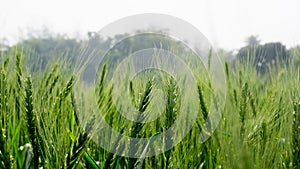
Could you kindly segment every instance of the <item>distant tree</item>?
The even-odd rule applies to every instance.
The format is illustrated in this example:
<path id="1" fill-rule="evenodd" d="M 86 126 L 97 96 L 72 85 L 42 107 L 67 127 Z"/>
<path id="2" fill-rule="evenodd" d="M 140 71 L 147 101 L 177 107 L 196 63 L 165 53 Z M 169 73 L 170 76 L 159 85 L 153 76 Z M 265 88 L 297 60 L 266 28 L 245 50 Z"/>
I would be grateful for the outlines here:
<path id="1" fill-rule="evenodd" d="M 259 45 L 260 43 L 260 39 L 259 41 L 258 35 L 253 35 L 249 36 L 247 39 L 246 37 L 246 42 L 247 46 L 255 47 Z"/>
<path id="2" fill-rule="evenodd" d="M 283 46 L 280 42 L 276 42 L 274 43 L 267 43 L 263 45 L 259 45 L 254 47 L 249 45 L 240 49 L 236 56 L 237 59 L 242 63 L 250 63 L 254 64 L 254 65 L 259 72 L 264 73 L 265 73 L 268 68 L 268 66 L 277 66 L 278 63 L 282 63 L 286 64 L 288 59 L 289 53 L 284 45 Z"/>
<path id="3" fill-rule="evenodd" d="M 31 70 L 35 72 L 36 71 L 44 70 L 48 63 L 55 60 L 60 59 L 65 61 L 74 65 L 75 60 L 78 55 L 79 55 L 81 48 L 81 43 L 74 39 L 69 39 L 62 37 L 56 36 L 58 37 L 40 38 L 35 38 L 24 40 L 20 42 L 16 45 L 18 48 L 23 50 L 24 52 L 25 57 L 27 57 L 26 61 L 31 69 Z M 12 50 L 16 47 L 12 46 L 11 48 Z"/>

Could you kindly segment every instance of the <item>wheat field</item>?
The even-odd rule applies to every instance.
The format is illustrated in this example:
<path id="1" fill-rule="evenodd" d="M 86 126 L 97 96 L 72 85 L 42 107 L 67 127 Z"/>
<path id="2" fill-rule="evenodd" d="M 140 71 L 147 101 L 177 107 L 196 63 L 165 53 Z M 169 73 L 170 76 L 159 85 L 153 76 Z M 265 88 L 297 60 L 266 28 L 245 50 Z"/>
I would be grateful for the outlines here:
<path id="1" fill-rule="evenodd" d="M 31 72 L 26 63 L 28 56 L 18 48 L 8 53 L 1 54 L 0 81 L 0 168 L 126 168 L 201 168 L 205 169 L 236 168 L 244 169 L 291 168 L 296 169 L 300 167 L 300 66 L 300 54 L 295 51 L 287 67 L 284 63 L 275 68 L 271 66 L 267 73 L 263 75 L 258 73 L 251 63 L 243 63 L 222 61 L 226 78 L 226 98 L 224 106 L 219 107 L 222 116 L 219 125 L 212 135 L 204 142 L 199 141 L 203 120 L 208 117 L 211 98 L 205 80 L 197 79 L 197 103 L 200 108 L 196 121 L 187 135 L 171 149 L 155 156 L 150 157 L 130 158 L 111 153 L 102 148 L 92 139 L 93 127 L 99 120 L 92 115 L 98 112 L 105 114 L 105 120 L 113 129 L 126 135 L 134 137 L 152 137 L 170 126 L 178 114 L 180 100 L 177 87 L 172 79 L 164 78 L 161 85 L 166 95 L 167 105 L 159 108 L 164 110 L 164 116 L 150 123 L 133 123 L 120 116 L 112 100 L 112 84 L 104 84 L 108 69 L 104 66 L 99 74 L 96 90 L 87 89 L 85 93 L 81 96 L 75 93 L 76 89 L 77 76 L 70 71 L 67 62 L 56 61 L 50 62 L 44 72 Z M 142 115 L 147 112 L 147 108 L 153 106 L 150 95 L 155 89 L 154 82 L 150 79 L 137 79 L 129 84 L 132 102 Z M 112 147 L 117 151 L 121 152 L 131 148 L 122 146 L 122 141 L 111 142 Z M 93 107 L 88 107 L 89 95 L 95 95 L 97 101 Z M 78 115 L 78 111 L 86 111 L 87 118 L 83 121 Z M 105 139 L 109 139 L 109 133 L 104 133 Z"/>

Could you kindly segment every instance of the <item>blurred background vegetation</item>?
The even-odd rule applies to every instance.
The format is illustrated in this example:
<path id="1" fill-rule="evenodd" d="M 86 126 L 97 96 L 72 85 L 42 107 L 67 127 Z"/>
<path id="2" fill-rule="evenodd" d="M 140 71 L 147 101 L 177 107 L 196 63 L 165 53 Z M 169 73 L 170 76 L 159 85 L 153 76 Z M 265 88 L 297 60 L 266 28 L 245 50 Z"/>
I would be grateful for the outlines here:
<path id="1" fill-rule="evenodd" d="M 130 124 L 122 119 L 112 102 L 111 87 L 103 85 L 107 70 L 103 67 L 97 80 L 97 107 L 89 109 L 91 116 L 84 124 L 85 128 L 78 124 L 77 111 L 81 108 L 87 106 L 89 102 L 79 102 L 74 95 L 74 67 L 78 62 L 78 58 L 90 55 L 92 51 L 85 48 L 96 49 L 101 54 L 115 42 L 120 40 L 127 35 L 120 35 L 104 39 L 96 32 L 89 32 L 86 38 L 80 39 L 74 39 L 59 35 L 43 34 L 23 40 L 12 46 L 1 44 L 0 99 L 1 112 L 0 131 L 0 168 L 131 168 L 135 167 L 148 168 L 239 168 L 243 169 L 262 168 L 290 168 L 297 169 L 300 165 L 300 107 L 300 67 L 300 47 L 286 48 L 281 42 L 272 42 L 261 44 L 258 36 L 251 36 L 247 38 L 245 47 L 234 51 L 216 50 L 222 61 L 226 78 L 227 96 L 224 107 L 219 107 L 222 114 L 222 119 L 217 129 L 205 143 L 200 142 L 200 134 L 203 128 L 202 123 L 207 116 L 210 102 L 210 89 L 204 79 L 197 79 L 200 110 L 195 125 L 185 138 L 171 150 L 153 157 L 142 157 L 138 159 L 129 158 L 113 154 L 101 148 L 88 137 L 95 120 L 92 115 L 100 111 L 106 113 L 107 120 L 114 129 L 135 136 L 153 137 L 156 132 L 161 132 L 163 125 L 169 125 L 176 113 L 176 107 L 179 95 L 172 80 L 164 81 L 167 103 L 164 113 L 173 115 L 167 119 L 148 125 Z M 113 56 L 105 59 L 117 59 L 128 54 L 132 51 L 151 46 L 166 49 L 170 47 L 178 48 L 178 44 L 173 41 L 164 41 L 158 36 L 148 36 L 148 38 L 137 38 L 135 42 L 128 39 L 114 50 Z M 136 104 L 141 112 L 145 111 L 150 102 L 149 98 L 152 88 L 152 81 L 148 81 L 141 85 L 131 84 L 130 92 L 136 96 L 135 100 L 142 100 Z M 98 70 L 96 65 L 89 65 L 90 69 L 86 69 L 87 81 L 92 80 L 87 76 Z M 111 145 L 118 151 L 124 151 L 117 141 Z"/>

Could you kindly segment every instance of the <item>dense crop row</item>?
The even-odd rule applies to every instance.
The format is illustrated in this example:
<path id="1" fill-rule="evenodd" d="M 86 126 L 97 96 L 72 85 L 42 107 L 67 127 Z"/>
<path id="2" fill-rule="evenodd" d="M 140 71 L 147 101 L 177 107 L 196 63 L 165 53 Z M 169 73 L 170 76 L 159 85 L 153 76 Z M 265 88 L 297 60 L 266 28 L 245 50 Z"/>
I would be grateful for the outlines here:
<path id="1" fill-rule="evenodd" d="M 165 79 L 162 85 L 166 95 L 166 104 L 163 117 L 149 124 L 132 122 L 119 115 L 112 101 L 111 84 L 104 84 L 106 76 L 106 67 L 102 69 L 98 79 L 96 92 L 97 98 L 97 107 L 88 108 L 87 104 L 74 94 L 76 77 L 66 69 L 64 64 L 50 64 L 44 73 L 31 73 L 23 62 L 27 57 L 16 51 L 1 56 L 0 81 L 0 168 L 92 168 L 131 168 L 135 167 L 150 168 L 259 168 L 300 168 L 300 68 L 296 66 L 299 65 L 300 55 L 296 52 L 287 65 L 280 65 L 275 69 L 270 68 L 268 72 L 263 75 L 259 74 L 251 64 L 228 63 L 224 61 L 224 70 L 227 82 L 227 96 L 225 106 L 218 107 L 223 116 L 217 129 L 206 142 L 201 143 L 200 137 L 203 121 L 209 113 L 210 100 L 209 89 L 203 80 L 197 79 L 200 112 L 192 129 L 184 139 L 170 150 L 166 152 L 153 157 L 129 158 L 116 155 L 105 150 L 98 146 L 90 136 L 97 121 L 92 115 L 97 112 L 105 113 L 105 119 L 115 130 L 133 137 L 152 137 L 172 125 L 178 112 L 180 99 L 176 83 L 171 79 Z M 151 106 L 151 93 L 154 87 L 152 78 L 141 82 L 130 82 L 130 89 L 132 102 L 139 111 L 142 119 L 148 106 Z M 111 143 L 116 151 L 135 150 L 128 147 L 123 147 L 121 141 Z M 84 122 L 78 120 L 78 111 L 90 111 L 88 119 Z M 172 144 L 172 139 L 167 143 Z"/>

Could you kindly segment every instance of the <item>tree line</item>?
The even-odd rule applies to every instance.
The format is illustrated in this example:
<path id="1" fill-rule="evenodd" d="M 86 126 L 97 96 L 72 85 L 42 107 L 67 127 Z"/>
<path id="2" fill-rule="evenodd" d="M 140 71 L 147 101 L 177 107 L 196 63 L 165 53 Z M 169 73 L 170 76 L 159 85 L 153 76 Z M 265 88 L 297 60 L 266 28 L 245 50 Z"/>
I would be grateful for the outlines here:
<path id="1" fill-rule="evenodd" d="M 44 70 L 49 62 L 59 59 L 58 58 L 68 62 L 72 65 L 76 64 L 76 59 L 85 55 L 91 55 L 93 49 L 97 49 L 102 54 L 114 44 L 115 42 L 120 40 L 127 36 L 127 34 L 117 35 L 115 37 L 103 38 L 96 32 L 89 32 L 86 39 L 82 40 L 67 38 L 63 36 L 34 37 L 26 40 L 24 40 L 13 46 L 2 48 L 1 54 L 12 51 L 16 48 L 21 49 L 27 57 L 26 61 L 30 67 L 31 71 L 37 71 Z M 239 49 L 237 53 L 234 56 L 231 51 L 221 52 L 227 56 L 220 56 L 223 57 L 234 57 L 232 64 L 238 61 L 241 63 L 249 63 L 253 64 L 257 71 L 263 74 L 267 71 L 269 66 L 276 66 L 279 64 L 288 64 L 288 60 L 291 59 L 293 52 L 300 52 L 300 45 L 289 49 L 280 42 L 272 42 L 261 44 L 258 36 L 251 35 L 246 40 L 246 46 Z M 180 48 L 178 44 L 174 43 L 174 41 L 170 41 L 163 39 L 163 37 L 152 35 L 153 36 L 142 37 L 133 39 L 125 39 L 125 44 L 123 41 L 121 46 L 119 45 L 111 59 L 114 58 L 116 59 L 121 56 L 127 55 L 131 52 L 140 49 L 152 47 L 160 47 L 165 49 L 171 46 L 174 48 Z M 89 46 L 87 51 L 85 46 Z M 219 49 L 220 52 L 225 50 Z M 90 66 L 95 67 L 96 65 Z"/>

